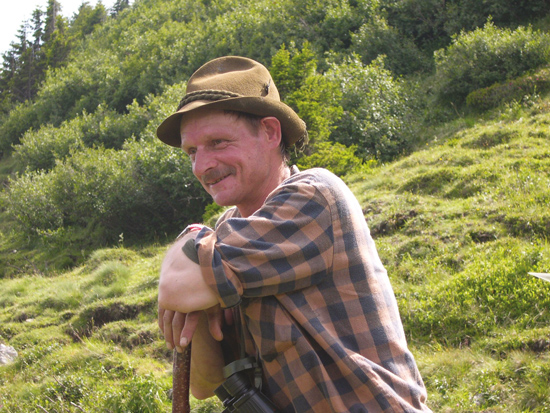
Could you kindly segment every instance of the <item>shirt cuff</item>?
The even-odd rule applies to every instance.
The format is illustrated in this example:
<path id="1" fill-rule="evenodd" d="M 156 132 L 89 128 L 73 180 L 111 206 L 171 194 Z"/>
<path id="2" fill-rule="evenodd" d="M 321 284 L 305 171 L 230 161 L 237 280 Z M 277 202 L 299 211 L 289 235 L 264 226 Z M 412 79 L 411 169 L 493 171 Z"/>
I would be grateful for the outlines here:
<path id="1" fill-rule="evenodd" d="M 192 237 L 190 239 L 186 241 L 182 248 L 183 253 L 192 261 L 197 264 L 200 264 L 197 251 L 195 245 L 195 241 Z"/>

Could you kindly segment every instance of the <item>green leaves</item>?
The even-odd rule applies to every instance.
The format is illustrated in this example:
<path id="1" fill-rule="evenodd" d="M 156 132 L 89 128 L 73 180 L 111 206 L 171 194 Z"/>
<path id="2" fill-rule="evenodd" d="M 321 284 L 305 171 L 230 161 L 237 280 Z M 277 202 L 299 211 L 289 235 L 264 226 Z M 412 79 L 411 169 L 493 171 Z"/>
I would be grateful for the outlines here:
<path id="1" fill-rule="evenodd" d="M 509 29 L 502 29 L 495 26 L 491 20 L 482 28 L 469 32 L 463 32 L 453 38 L 453 43 L 445 49 L 438 50 L 435 54 L 436 72 L 436 94 L 442 102 L 451 102 L 461 106 L 465 101 L 468 94 L 477 89 L 489 87 L 496 83 L 512 79 L 549 62 L 550 56 L 550 34 L 536 31 L 529 27 L 520 27 L 513 31 Z"/>
<path id="2" fill-rule="evenodd" d="M 408 151 L 414 137 L 413 131 L 412 110 L 407 92 L 402 81 L 394 78 L 391 72 L 384 68 L 384 58 L 379 58 L 368 66 L 362 64 L 358 56 L 346 59 L 342 64 L 333 65 L 327 76 L 331 81 L 339 83 L 342 93 L 342 99 L 340 103 L 344 110 L 343 116 L 335 124 L 336 128 L 330 138 L 347 146 L 356 145 L 358 155 L 364 159 L 390 160 Z"/>

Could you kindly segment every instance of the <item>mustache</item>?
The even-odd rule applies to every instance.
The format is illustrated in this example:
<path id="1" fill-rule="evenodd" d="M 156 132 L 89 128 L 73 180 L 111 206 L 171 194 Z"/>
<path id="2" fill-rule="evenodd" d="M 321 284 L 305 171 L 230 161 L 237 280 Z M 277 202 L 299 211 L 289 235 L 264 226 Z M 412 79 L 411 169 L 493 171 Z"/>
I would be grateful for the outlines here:
<path id="1" fill-rule="evenodd" d="M 223 167 L 221 168 L 216 169 L 212 170 L 209 170 L 202 175 L 201 180 L 205 183 L 209 183 L 214 182 L 226 176 L 234 173 L 235 169 L 231 167 Z"/>

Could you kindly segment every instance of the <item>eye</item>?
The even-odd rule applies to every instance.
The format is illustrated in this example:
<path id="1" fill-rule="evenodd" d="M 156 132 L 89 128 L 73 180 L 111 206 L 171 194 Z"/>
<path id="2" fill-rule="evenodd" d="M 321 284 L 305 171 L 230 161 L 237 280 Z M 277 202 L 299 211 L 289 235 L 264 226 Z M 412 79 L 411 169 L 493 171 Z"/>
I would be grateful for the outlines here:
<path id="1" fill-rule="evenodd" d="M 189 148 L 184 152 L 192 159 L 193 159 L 196 153 L 196 148 Z"/>

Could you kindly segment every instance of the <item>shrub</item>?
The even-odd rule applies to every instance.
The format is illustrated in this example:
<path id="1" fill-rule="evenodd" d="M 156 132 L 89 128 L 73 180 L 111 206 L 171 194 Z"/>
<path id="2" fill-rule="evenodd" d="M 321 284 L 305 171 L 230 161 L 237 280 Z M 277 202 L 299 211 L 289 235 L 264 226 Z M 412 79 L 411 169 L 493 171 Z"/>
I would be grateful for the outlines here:
<path id="1" fill-rule="evenodd" d="M 17 148 L 33 165 L 50 165 L 53 160 L 58 162 L 49 170 L 29 170 L 8 180 L 9 187 L 2 193 L 8 217 L 17 220 L 26 235 L 39 235 L 55 252 L 57 257 L 65 257 L 64 266 L 73 264 L 83 257 L 79 250 L 118 243 L 122 236 L 132 244 L 146 238 L 173 236 L 190 222 L 200 220 L 204 206 L 211 200 L 193 175 L 187 158 L 182 151 L 161 143 L 154 135 L 157 125 L 172 111 L 183 94 L 184 84 L 176 84 L 157 97 L 149 96 L 144 107 L 133 104 L 129 107 L 127 115 L 118 115 L 107 109 L 79 117 L 63 124 L 61 128 L 47 127 L 40 131 L 45 140 L 51 139 L 51 146 L 66 144 L 68 149 L 52 154 L 52 149 L 29 133 L 33 137 Z M 102 147 L 87 148 L 82 141 L 89 139 L 90 144 L 114 133 L 118 131 L 115 135 L 127 139 L 121 150 L 109 149 Z M 130 138 L 130 131 L 139 132 L 140 140 Z M 70 148 L 75 142 L 79 143 L 78 151 Z M 55 136 L 62 129 L 64 137 Z M 42 164 L 42 157 L 48 161 Z M 80 142 L 79 131 L 83 134 Z M 67 150 L 72 156 L 66 156 Z"/>
<path id="2" fill-rule="evenodd" d="M 431 51 L 444 47 L 448 44 L 452 36 L 463 31 L 470 31 L 483 26 L 490 16 L 497 26 L 512 27 L 534 21 L 543 16 L 547 15 L 550 10 L 550 6 L 547 0 L 532 0 L 528 1 L 506 0 L 456 0 L 452 1 L 432 0 L 409 0 L 405 1 L 393 0 L 383 0 L 388 17 L 388 22 L 406 36 L 410 36 L 422 50 Z"/>
<path id="3" fill-rule="evenodd" d="M 516 31 L 498 28 L 490 21 L 481 29 L 477 29 L 472 32 L 463 32 L 459 35 L 453 37 L 453 43 L 446 49 L 439 50 L 435 53 L 436 71 L 436 93 L 441 102 L 452 102 L 459 105 L 464 104 L 468 94 L 477 89 L 488 87 L 496 83 L 515 78 L 530 70 L 533 70 L 549 62 L 550 56 L 550 34 L 535 31 L 530 28 L 519 27 Z"/>
<path id="4" fill-rule="evenodd" d="M 550 68 L 545 68 L 532 75 L 528 75 L 506 82 L 497 83 L 491 86 L 473 91 L 466 98 L 466 104 L 470 107 L 476 110 L 483 111 L 494 108 L 502 104 L 514 101 L 521 101 L 524 97 L 546 92 L 550 89 Z"/>
<path id="5" fill-rule="evenodd" d="M 273 57 L 271 70 L 274 81 L 285 102 L 294 109 L 307 125 L 310 147 L 314 150 L 316 143 L 327 140 L 334 127 L 334 123 L 342 116 L 342 108 L 338 105 L 341 98 L 341 92 L 337 84 L 326 77 L 316 72 L 317 62 L 307 41 L 300 52 L 292 43 L 288 49 L 283 45 Z"/>
<path id="6" fill-rule="evenodd" d="M 419 72 L 426 72 L 432 69 L 432 65 L 427 57 L 418 48 L 411 39 L 401 33 L 396 29 L 388 24 L 386 20 L 380 17 L 374 17 L 371 22 L 363 24 L 357 32 L 352 34 L 352 43 L 351 50 L 361 56 L 363 63 L 368 64 L 374 60 L 380 55 L 386 55 L 385 66 L 396 75 L 401 75 Z"/>
<path id="7" fill-rule="evenodd" d="M 364 66 L 356 55 L 339 65 L 333 65 L 327 76 L 332 81 L 339 84 L 342 90 L 342 98 L 341 105 L 344 110 L 343 116 L 335 123 L 336 128 L 331 135 L 330 139 L 348 146 L 357 145 L 357 155 L 364 159 L 376 159 L 382 161 L 388 161 L 408 151 L 414 138 L 414 126 L 410 96 L 407 92 L 404 82 L 393 77 L 390 71 L 384 68 L 384 58 L 380 57 L 368 66 Z"/>
<path id="8" fill-rule="evenodd" d="M 178 231 L 189 221 L 195 221 L 200 218 L 207 196 L 195 179 L 185 157 L 173 148 L 156 141 L 136 142 L 128 143 L 125 150 L 117 151 L 110 149 L 85 149 L 59 163 L 49 172 L 28 172 L 10 182 L 10 186 L 5 195 L 8 215 L 16 219 L 23 227 L 26 233 L 43 235 L 63 240 L 71 230 L 88 229 L 88 239 L 93 231 L 94 239 L 87 240 L 96 246 L 116 242 L 123 233 L 126 240 L 135 241 L 147 236 L 164 236 Z"/>
<path id="9" fill-rule="evenodd" d="M 119 114 L 112 110 L 100 105 L 94 113 L 89 114 L 85 112 L 79 116 L 64 122 L 58 127 L 48 124 L 37 130 L 28 130 L 21 140 L 20 144 L 16 145 L 14 156 L 19 164 L 32 170 L 42 169 L 47 170 L 53 168 L 56 160 L 61 161 L 73 152 L 81 150 L 85 147 L 100 147 L 121 149 L 125 141 L 133 136 L 139 136 L 148 121 L 144 108 L 135 103 L 128 106 L 128 114 Z"/>
<path id="10" fill-rule="evenodd" d="M 338 143 L 323 142 L 316 146 L 316 151 L 311 155 L 303 157 L 298 160 L 297 166 L 302 170 L 315 167 L 321 167 L 329 170 L 339 176 L 343 176 L 350 172 L 351 172 L 361 164 L 361 159 L 355 156 L 356 146 L 348 147 Z"/>
<path id="11" fill-rule="evenodd" d="M 54 167 L 56 160 L 62 160 L 72 152 L 80 150 L 84 148 L 84 142 L 82 142 L 80 124 L 83 122 L 78 118 L 71 121 L 62 123 L 61 127 L 57 128 L 50 124 L 44 126 L 37 130 L 30 130 L 26 132 L 22 138 L 20 144 L 14 145 L 14 157 L 19 164 L 32 171 L 43 170 L 48 170 Z"/>
<path id="12" fill-rule="evenodd" d="M 8 115 L 2 117 L 0 124 L 0 152 L 6 153 L 11 152 L 13 144 L 16 144 L 26 131 L 32 127 L 36 127 L 39 123 L 35 112 L 32 105 L 26 102 L 18 105 L 13 108 Z"/>

